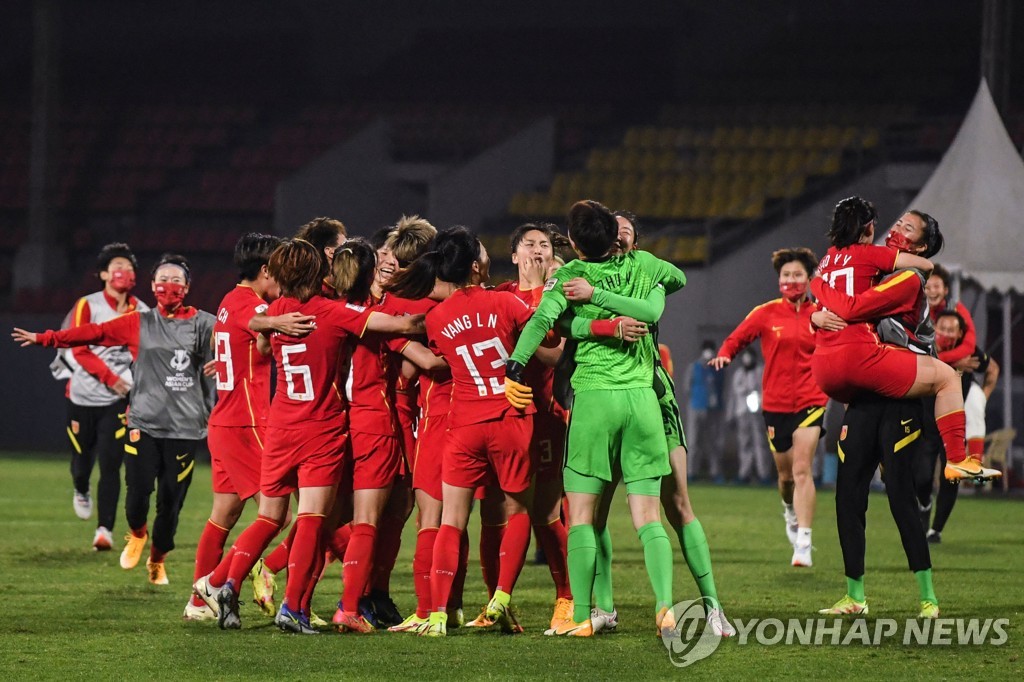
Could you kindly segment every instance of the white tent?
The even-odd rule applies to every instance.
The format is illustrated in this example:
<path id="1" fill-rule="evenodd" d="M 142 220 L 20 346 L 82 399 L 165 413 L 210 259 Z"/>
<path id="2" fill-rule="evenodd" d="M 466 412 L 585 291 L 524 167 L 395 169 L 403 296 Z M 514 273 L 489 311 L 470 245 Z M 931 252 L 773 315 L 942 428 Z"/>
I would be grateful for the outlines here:
<path id="1" fill-rule="evenodd" d="M 982 80 L 970 109 L 956 137 L 932 175 L 910 206 L 929 213 L 939 221 L 946 242 L 940 257 L 943 264 L 959 268 L 964 276 L 976 281 L 986 290 L 1024 293 L 1024 162 L 1012 143 L 992 99 L 987 83 Z"/>
<path id="2" fill-rule="evenodd" d="M 1010 139 L 993 101 L 988 85 L 983 78 L 965 119 L 953 142 L 928 181 L 909 206 L 935 216 L 942 228 L 945 246 L 940 256 L 941 262 L 987 290 L 1002 294 L 1003 309 L 1004 351 L 1001 359 L 1004 425 L 1012 426 L 1012 395 L 1010 337 L 1012 323 L 1011 308 L 1012 292 L 1024 293 L 1024 162 Z"/>

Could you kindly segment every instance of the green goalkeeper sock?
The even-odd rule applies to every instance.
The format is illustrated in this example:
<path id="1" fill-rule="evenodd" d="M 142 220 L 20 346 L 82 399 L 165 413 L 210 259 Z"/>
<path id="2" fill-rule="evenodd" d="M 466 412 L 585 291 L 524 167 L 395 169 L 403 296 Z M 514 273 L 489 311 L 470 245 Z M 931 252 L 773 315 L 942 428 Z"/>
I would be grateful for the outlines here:
<path id="1" fill-rule="evenodd" d="M 938 605 L 938 601 L 935 595 L 932 578 L 932 569 L 927 569 L 914 572 L 914 574 L 918 584 L 921 601 L 928 601 Z"/>
<path id="2" fill-rule="evenodd" d="M 719 602 L 712 569 L 711 557 L 705 533 L 699 520 L 695 518 L 694 520 L 680 528 L 677 532 L 685 560 L 702 596 L 708 598 L 717 606 Z"/>
<path id="3" fill-rule="evenodd" d="M 568 530 L 567 551 L 567 560 L 570 584 L 574 597 L 574 611 L 573 620 L 577 623 L 582 623 L 590 618 L 591 604 L 591 595 L 593 591 L 596 571 L 597 539 L 592 525 L 575 525 Z"/>
<path id="4" fill-rule="evenodd" d="M 660 521 L 645 524 L 637 531 L 643 548 L 646 568 L 654 591 L 656 602 L 656 611 L 663 607 L 672 607 L 672 548 L 667 534 Z"/>
<path id="5" fill-rule="evenodd" d="M 607 525 L 601 531 L 596 533 L 598 549 L 596 560 L 596 573 L 593 590 L 594 603 L 597 608 L 607 612 L 614 611 L 613 589 L 611 572 L 612 556 L 612 544 L 610 532 Z"/>
<path id="6" fill-rule="evenodd" d="M 865 602 L 866 599 L 864 589 L 864 575 L 858 578 L 853 578 L 847 577 L 847 582 L 848 586 L 847 591 L 848 596 L 858 602 Z"/>

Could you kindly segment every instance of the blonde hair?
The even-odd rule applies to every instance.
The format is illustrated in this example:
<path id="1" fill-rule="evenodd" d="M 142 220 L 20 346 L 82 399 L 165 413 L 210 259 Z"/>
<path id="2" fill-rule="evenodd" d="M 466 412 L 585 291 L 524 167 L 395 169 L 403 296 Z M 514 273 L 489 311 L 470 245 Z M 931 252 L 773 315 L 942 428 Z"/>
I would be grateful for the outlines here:
<path id="1" fill-rule="evenodd" d="M 425 219 L 417 215 L 407 216 L 403 215 L 396 224 L 395 228 L 389 235 L 383 246 L 391 251 L 401 267 L 405 267 L 425 251 L 427 247 L 437 234 L 436 228 Z"/>

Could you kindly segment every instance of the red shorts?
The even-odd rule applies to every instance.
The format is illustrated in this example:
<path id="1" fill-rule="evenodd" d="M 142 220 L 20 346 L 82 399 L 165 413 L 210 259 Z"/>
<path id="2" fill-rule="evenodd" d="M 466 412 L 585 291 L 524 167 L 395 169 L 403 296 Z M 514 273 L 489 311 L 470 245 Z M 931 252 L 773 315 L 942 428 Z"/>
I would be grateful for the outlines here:
<path id="1" fill-rule="evenodd" d="M 401 474 L 402 466 L 402 454 L 400 440 L 394 436 L 364 433 L 352 431 L 350 436 L 353 459 L 352 472 L 352 489 L 357 490 L 386 488 L 392 485 Z"/>
<path id="2" fill-rule="evenodd" d="M 436 500 L 442 500 L 442 479 L 441 475 L 442 461 L 442 455 L 447 436 L 448 412 L 436 416 L 432 416 L 421 419 L 413 457 L 410 463 L 413 472 L 412 481 L 413 488 L 423 491 Z"/>
<path id="3" fill-rule="evenodd" d="M 501 419 L 449 429 L 442 462 L 442 479 L 444 483 L 462 488 L 475 488 L 487 482 L 491 473 L 499 487 L 507 493 L 518 493 L 529 489 L 532 474 L 529 453 L 533 415 L 507 416 Z"/>
<path id="4" fill-rule="evenodd" d="M 300 429 L 267 428 L 260 479 L 260 490 L 265 496 L 278 497 L 288 495 L 300 488 L 331 486 L 337 485 L 341 479 L 346 444 L 348 439 L 347 421 L 334 422 L 307 423 Z"/>
<path id="5" fill-rule="evenodd" d="M 261 459 L 265 437 L 265 429 L 258 427 L 236 427 L 211 425 L 208 429 L 207 441 L 211 456 L 213 492 L 221 494 L 236 494 L 242 499 L 248 499 L 260 491 Z"/>
<path id="6" fill-rule="evenodd" d="M 812 373 L 815 381 L 828 396 L 843 403 L 849 403 L 860 394 L 873 393 L 892 398 L 901 398 L 911 389 L 917 375 L 917 354 L 905 348 L 878 344 L 873 345 L 856 343 L 816 349 L 812 358 Z"/>
<path id="7" fill-rule="evenodd" d="M 534 474 L 538 477 L 556 477 L 561 480 L 564 457 L 564 450 L 567 425 L 565 421 L 550 413 L 538 411 L 534 416 L 533 434 L 530 444 L 530 455 Z"/>

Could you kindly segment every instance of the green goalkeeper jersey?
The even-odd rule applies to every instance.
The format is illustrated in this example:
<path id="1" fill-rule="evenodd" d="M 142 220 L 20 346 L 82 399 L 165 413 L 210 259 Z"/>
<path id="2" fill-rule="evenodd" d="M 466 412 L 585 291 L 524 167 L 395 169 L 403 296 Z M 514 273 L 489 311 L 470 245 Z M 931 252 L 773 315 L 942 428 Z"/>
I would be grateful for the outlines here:
<path id="1" fill-rule="evenodd" d="M 611 319 L 615 314 L 593 303 L 571 303 L 565 298 L 562 288 L 564 282 L 577 277 L 583 277 L 596 288 L 610 293 L 645 300 L 655 287 L 662 286 L 667 293 L 672 293 L 686 285 L 685 275 L 679 268 L 644 251 L 632 251 L 628 254 L 595 261 L 574 260 L 560 268 L 545 285 L 542 301 L 524 329 L 510 359 L 525 365 L 559 317 L 570 307 L 576 316 L 592 319 Z M 653 368 L 657 352 L 652 338 L 648 336 L 635 343 L 628 343 L 610 337 L 581 340 L 575 354 L 577 366 L 571 381 L 574 391 L 641 388 L 652 386 Z"/>

